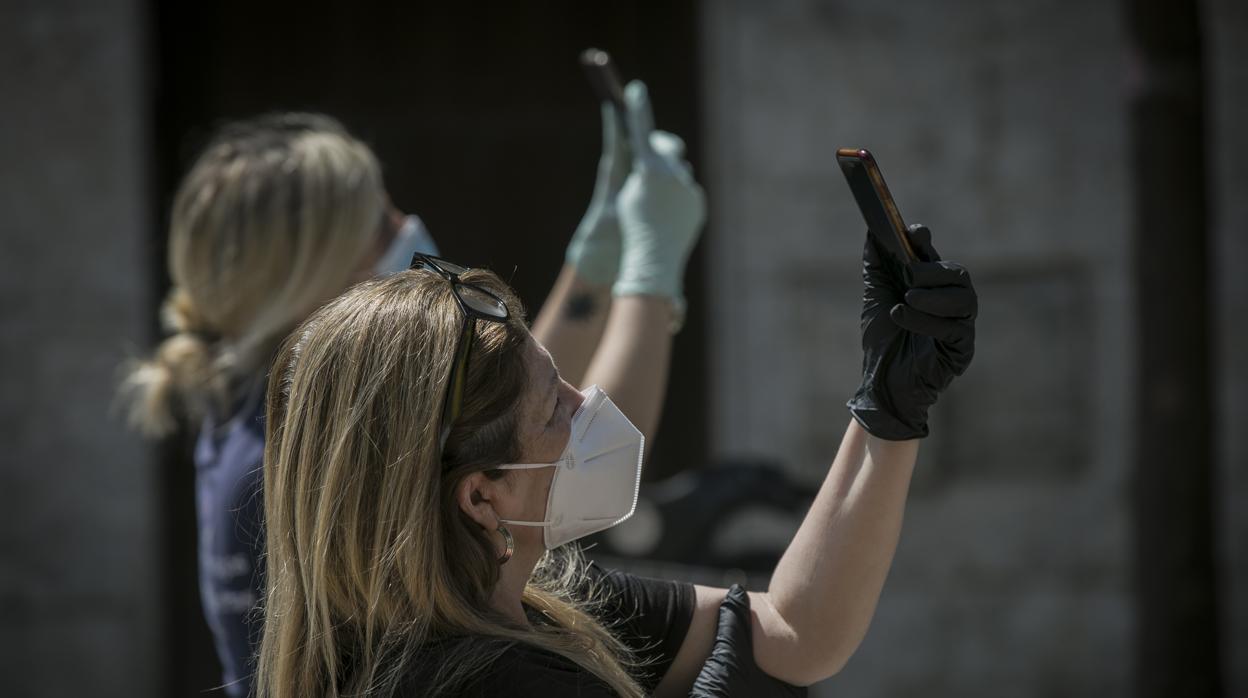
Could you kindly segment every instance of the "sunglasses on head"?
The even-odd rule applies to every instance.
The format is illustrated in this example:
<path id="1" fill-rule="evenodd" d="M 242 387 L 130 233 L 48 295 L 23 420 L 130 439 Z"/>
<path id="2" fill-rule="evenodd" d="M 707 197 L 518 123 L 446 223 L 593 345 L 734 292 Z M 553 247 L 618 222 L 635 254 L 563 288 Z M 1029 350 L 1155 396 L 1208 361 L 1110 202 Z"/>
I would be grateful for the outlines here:
<path id="1" fill-rule="evenodd" d="M 449 282 L 458 305 L 463 315 L 463 325 L 457 342 L 455 356 L 448 379 L 439 432 L 439 459 L 444 449 L 450 433 L 461 413 L 469 359 L 475 334 L 476 320 L 503 323 L 509 319 L 509 311 L 505 303 L 491 291 L 474 283 L 463 281 L 459 277 L 471 269 L 436 257 L 418 253 L 413 256 L 410 268 L 428 270 L 438 274 Z"/>

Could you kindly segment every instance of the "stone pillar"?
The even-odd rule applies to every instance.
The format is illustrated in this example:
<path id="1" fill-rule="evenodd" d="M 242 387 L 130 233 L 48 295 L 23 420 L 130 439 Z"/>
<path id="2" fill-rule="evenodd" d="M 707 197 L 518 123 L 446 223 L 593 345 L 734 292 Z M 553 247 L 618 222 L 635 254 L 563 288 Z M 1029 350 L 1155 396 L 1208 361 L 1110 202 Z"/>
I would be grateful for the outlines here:
<path id="1" fill-rule="evenodd" d="M 143 4 L 129 0 L 38 2 L 6 2 L 0 12 L 0 78 L 5 106 L 0 111 L 0 232 L 0 444 L 0 488 L 8 502 L 0 537 L 0 591 L 3 595 L 0 644 L 6 696 L 155 696 L 159 691 L 162 667 L 158 641 L 160 599 L 157 578 L 154 462 L 149 448 L 125 431 L 113 407 L 118 364 L 144 347 L 152 324 L 146 242 L 152 225 L 146 177 L 148 130 Z"/>
<path id="2" fill-rule="evenodd" d="M 1224 635 L 1222 658 L 1226 676 L 1225 695 L 1248 695 L 1248 598 L 1248 468 L 1248 362 L 1248 272 L 1248 149 L 1248 23 L 1248 4 L 1235 0 L 1212 0 L 1201 4 L 1202 29 L 1205 33 L 1207 77 L 1206 125 L 1209 139 L 1207 180 L 1210 192 L 1212 260 L 1210 266 L 1214 276 L 1213 312 L 1216 365 L 1213 381 L 1217 392 L 1216 430 L 1220 439 L 1213 453 L 1220 466 L 1215 475 L 1215 491 L 1222 493 L 1219 503 L 1222 631 Z"/>

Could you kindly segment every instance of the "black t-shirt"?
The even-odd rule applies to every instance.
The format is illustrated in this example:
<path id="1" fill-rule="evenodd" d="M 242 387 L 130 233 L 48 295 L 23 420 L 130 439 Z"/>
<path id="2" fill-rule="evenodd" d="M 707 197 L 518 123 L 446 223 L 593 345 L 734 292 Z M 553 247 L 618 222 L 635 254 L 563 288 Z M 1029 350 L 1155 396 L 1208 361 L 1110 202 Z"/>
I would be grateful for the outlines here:
<path id="1" fill-rule="evenodd" d="M 592 563 L 588 570 L 589 577 L 606 590 L 605 601 L 591 611 L 633 653 L 640 663 L 633 676 L 647 693 L 652 693 L 671 666 L 689 628 L 695 605 L 693 585 L 687 583 L 644 578 L 618 571 L 608 571 Z M 457 695 L 467 698 L 484 698 L 497 696 L 536 697 L 614 698 L 616 694 L 594 675 L 563 657 L 523 643 L 509 645 L 491 666 Z M 408 659 L 398 696 L 408 698 L 428 696 L 433 674 L 439 662 L 439 652 L 433 650 Z"/>

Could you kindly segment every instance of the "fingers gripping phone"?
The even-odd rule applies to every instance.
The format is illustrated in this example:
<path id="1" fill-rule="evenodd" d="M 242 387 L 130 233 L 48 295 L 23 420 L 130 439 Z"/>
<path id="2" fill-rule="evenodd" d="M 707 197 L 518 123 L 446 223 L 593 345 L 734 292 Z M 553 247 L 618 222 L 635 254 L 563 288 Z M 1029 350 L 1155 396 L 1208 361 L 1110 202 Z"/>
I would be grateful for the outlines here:
<path id="1" fill-rule="evenodd" d="M 582 52 L 580 61 L 593 90 L 600 102 L 609 102 L 614 108 L 622 124 L 627 124 L 627 108 L 625 102 L 623 86 L 618 74 L 608 53 L 597 48 L 589 48 Z"/>
<path id="2" fill-rule="evenodd" d="M 919 261 L 907 233 L 907 229 L 872 154 L 865 149 L 839 148 L 836 153 L 838 163 L 847 180 L 852 193 L 872 235 L 899 259 L 908 265 Z"/>

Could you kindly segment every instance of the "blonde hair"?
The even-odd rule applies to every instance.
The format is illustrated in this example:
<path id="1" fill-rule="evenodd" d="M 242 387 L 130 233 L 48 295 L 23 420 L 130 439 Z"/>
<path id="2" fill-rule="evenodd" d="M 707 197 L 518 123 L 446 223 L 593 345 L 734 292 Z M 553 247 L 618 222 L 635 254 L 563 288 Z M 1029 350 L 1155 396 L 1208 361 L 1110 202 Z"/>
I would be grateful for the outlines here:
<path id="1" fill-rule="evenodd" d="M 516 296 L 490 272 L 472 271 L 462 277 L 490 289 L 510 306 L 511 318 L 505 323 L 477 322 L 462 412 L 450 434 L 442 461 L 438 457 L 439 420 L 462 317 L 446 280 L 427 271 L 409 271 L 361 284 L 317 311 L 286 340 L 277 356 L 268 389 L 264 482 L 268 556 L 264 627 L 256 684 L 262 698 L 391 694 L 402 678 L 405 660 L 436 642 L 441 649 L 430 695 L 454 694 L 514 643 L 524 643 L 561 655 L 600 678 L 622 696 L 641 696 L 641 689 L 625 669 L 632 662 L 627 650 L 588 611 L 571 590 L 584 579 L 577 563 L 560 568 L 548 556 L 524 591 L 523 602 L 553 622 L 522 628 L 490 608 L 489 597 L 499 578 L 498 552 L 488 533 L 459 509 L 453 492 L 465 476 L 482 470 L 491 478 L 507 477 L 494 466 L 518 460 L 517 412 L 528 381 L 523 355 L 529 337 Z"/>
<path id="2" fill-rule="evenodd" d="M 226 409 L 236 382 L 259 371 L 283 336 L 315 308 L 346 288 L 368 250 L 376 243 L 387 200 L 378 163 L 371 150 L 330 117 L 312 114 L 277 114 L 228 125 L 203 152 L 180 185 L 172 209 L 168 255 L 172 288 L 161 311 L 164 328 L 170 333 L 149 360 L 132 362 L 122 386 L 132 426 L 155 437 L 173 431 L 179 417 L 194 419 L 210 411 Z"/>

